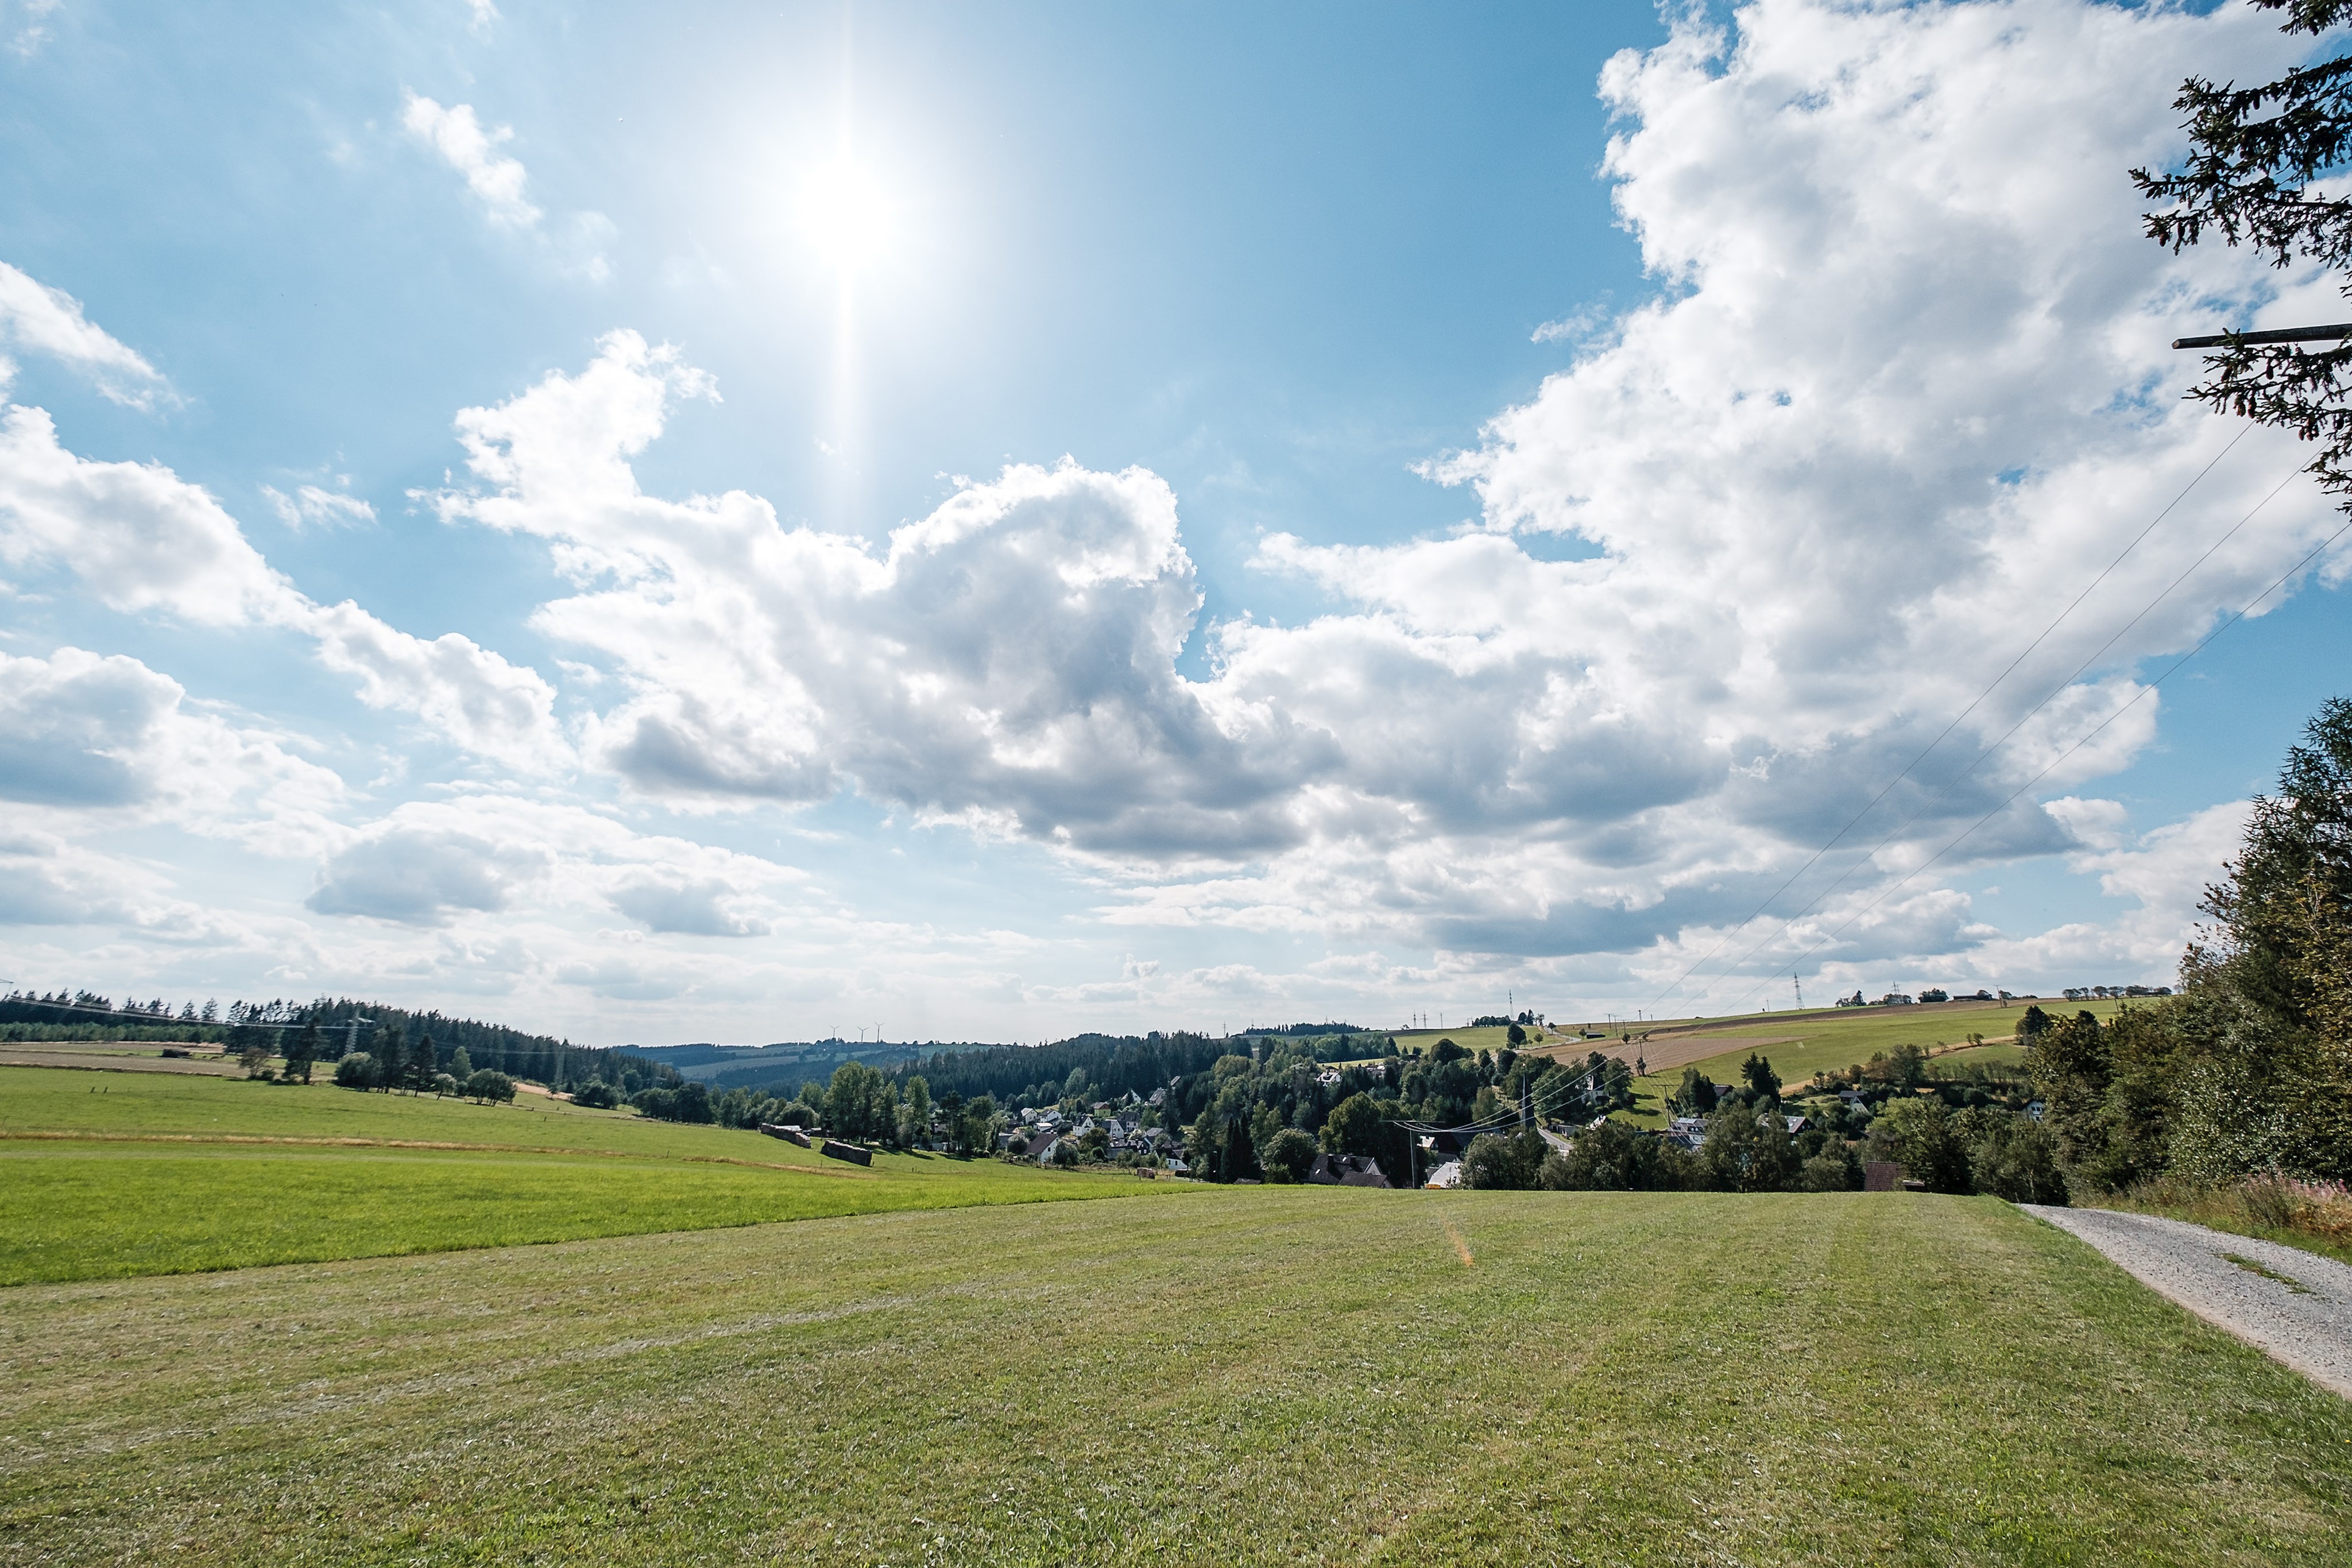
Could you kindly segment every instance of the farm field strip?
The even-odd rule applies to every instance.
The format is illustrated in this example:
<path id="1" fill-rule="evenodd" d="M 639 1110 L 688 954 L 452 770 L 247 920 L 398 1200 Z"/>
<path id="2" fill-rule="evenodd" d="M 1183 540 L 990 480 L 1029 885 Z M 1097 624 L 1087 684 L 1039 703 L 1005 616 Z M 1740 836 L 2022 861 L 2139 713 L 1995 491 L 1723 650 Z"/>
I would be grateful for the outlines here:
<path id="1" fill-rule="evenodd" d="M 164 1058 L 159 1052 L 122 1049 L 73 1049 L 55 1042 L 17 1044 L 0 1043 L 0 1067 L 41 1067 L 65 1070 L 163 1072 L 222 1077 L 243 1077 L 242 1067 L 213 1058 Z"/>
<path id="2" fill-rule="evenodd" d="M 1 1564 L 79 1561 L 977 1563 L 1306 1562 L 2249 1563 L 2336 1560 L 2352 1521 L 2352 1407 L 2153 1296 L 2077 1242 L 1994 1201 L 1876 1195 L 1402 1194 L 1255 1187 L 1205 1203 L 1090 1204 L 880 1215 L 518 1249 L 12 1291 L 0 1340 Z"/>

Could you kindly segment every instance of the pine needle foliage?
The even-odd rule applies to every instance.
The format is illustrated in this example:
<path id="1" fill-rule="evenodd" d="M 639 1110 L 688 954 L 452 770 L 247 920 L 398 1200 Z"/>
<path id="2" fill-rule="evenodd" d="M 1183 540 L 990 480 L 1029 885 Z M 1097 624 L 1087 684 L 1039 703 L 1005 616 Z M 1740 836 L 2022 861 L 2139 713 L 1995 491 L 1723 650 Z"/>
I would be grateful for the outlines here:
<path id="1" fill-rule="evenodd" d="M 2345 172 L 2352 148 L 2352 55 L 2338 53 L 2291 70 L 2275 80 L 2247 88 L 2191 77 L 2175 100 L 2193 145 L 2186 162 L 2169 173 L 2135 168 L 2130 174 L 2144 198 L 2165 205 L 2144 215 L 2147 234 L 2177 253 L 2214 235 L 2231 246 L 2246 245 L 2281 268 L 2301 259 L 2338 273 L 2352 273 L 2352 195 L 2331 194 L 2326 179 Z M 2352 340 L 2315 351 L 2295 344 L 2253 344 L 2236 332 L 2206 361 L 2208 375 L 2186 395 L 2212 408 L 2287 429 L 2321 447 L 2308 470 L 2352 510 Z M 2255 7 L 2286 13 L 2281 30 L 2343 43 L 2352 0 L 2250 0 Z"/>

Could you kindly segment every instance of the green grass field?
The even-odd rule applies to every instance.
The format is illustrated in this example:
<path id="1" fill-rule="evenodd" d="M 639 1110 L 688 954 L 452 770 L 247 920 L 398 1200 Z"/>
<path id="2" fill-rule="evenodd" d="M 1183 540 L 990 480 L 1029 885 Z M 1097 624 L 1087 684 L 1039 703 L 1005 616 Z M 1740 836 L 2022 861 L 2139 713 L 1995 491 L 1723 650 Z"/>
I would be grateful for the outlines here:
<path id="1" fill-rule="evenodd" d="M 2352 1407 L 2160 1301 L 2072 1239 L 1995 1201 L 1899 1196 L 1428 1194 L 1257 1187 L 1204 1202 L 1057 1204 L 887 1215 L 194 1276 L 16 1288 L 0 1329 L 0 1563 L 2245 1563 L 2345 1562 L 2352 1534 Z"/>
<path id="2" fill-rule="evenodd" d="M 1929 1077 L 1958 1078 L 1978 1066 L 2022 1070 L 2027 1053 L 2024 1047 L 2014 1043 L 1999 1043 L 1939 1052 L 1927 1063 Z"/>
<path id="3" fill-rule="evenodd" d="M 243 1079 L 13 1068 L 0 1071 L 0 1137 L 32 1132 L 426 1142 L 683 1157 L 739 1157 L 814 1166 L 835 1166 L 810 1150 L 742 1131 L 649 1121 L 630 1111 L 593 1111 L 528 1092 L 506 1105 L 479 1105 L 458 1100 L 342 1090 L 321 1081 L 305 1087 Z"/>
<path id="4" fill-rule="evenodd" d="M 1449 1039 L 1472 1052 L 1508 1049 L 1507 1028 L 1499 1026 L 1480 1028 L 1410 1030 L 1392 1031 L 1391 1036 L 1402 1051 L 1428 1051 L 1441 1040 Z"/>
<path id="5" fill-rule="evenodd" d="M 226 1269 L 899 1210 L 1105 1197 L 1168 1198 L 1202 1189 L 1124 1176 L 1043 1171 L 987 1160 L 877 1153 L 871 1168 L 851 1166 L 752 1132 L 659 1123 L 528 1098 L 509 1107 L 189 1076 L 0 1068 L 0 1284 Z"/>

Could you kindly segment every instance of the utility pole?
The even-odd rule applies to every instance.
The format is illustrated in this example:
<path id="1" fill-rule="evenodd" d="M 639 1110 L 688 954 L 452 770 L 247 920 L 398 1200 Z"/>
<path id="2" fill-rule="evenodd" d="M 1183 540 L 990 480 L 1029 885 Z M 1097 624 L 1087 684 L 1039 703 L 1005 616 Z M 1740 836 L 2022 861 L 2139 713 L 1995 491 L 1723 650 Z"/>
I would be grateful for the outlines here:
<path id="1" fill-rule="evenodd" d="M 1801 1010 L 1804 1006 L 1802 999 L 1801 977 L 1792 970 L 1792 983 L 1795 987 L 1796 1001 L 1798 1009 Z"/>

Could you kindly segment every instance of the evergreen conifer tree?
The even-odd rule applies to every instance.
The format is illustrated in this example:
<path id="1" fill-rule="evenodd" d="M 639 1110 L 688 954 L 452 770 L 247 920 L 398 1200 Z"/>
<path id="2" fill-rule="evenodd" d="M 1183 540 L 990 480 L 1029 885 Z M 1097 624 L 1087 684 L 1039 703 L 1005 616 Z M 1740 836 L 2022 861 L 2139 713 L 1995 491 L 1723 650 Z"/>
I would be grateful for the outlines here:
<path id="1" fill-rule="evenodd" d="M 388 1092 L 404 1083 L 407 1064 L 407 1052 L 404 1027 L 395 1020 L 381 1029 L 371 1053 L 376 1064 L 377 1085 Z"/>
<path id="2" fill-rule="evenodd" d="M 2136 168 L 2130 174 L 2144 197 L 2170 205 L 2144 216 L 2147 235 L 2177 252 L 2213 234 L 2233 246 L 2242 244 L 2282 268 L 2299 259 L 2337 273 L 2352 272 L 2352 206 L 2328 184 L 2352 153 L 2352 60 L 2337 37 L 2333 57 L 2290 70 L 2276 81 L 2246 87 L 2193 77 L 2184 83 L 2173 107 L 2186 113 L 2192 150 L 2185 166 L 2168 173 Z M 2214 408 L 2294 431 L 2319 449 L 2308 470 L 2331 492 L 2352 497 L 2352 340 L 2313 351 L 2293 343 L 2251 344 L 2233 339 L 2208 356 L 2209 379 L 2186 394 Z M 2352 0 L 2250 0 L 2256 8 L 2287 12 L 2282 31 L 2322 37 L 2352 21 Z"/>
<path id="3" fill-rule="evenodd" d="M 315 1016 L 306 1019 L 303 1027 L 293 1034 L 285 1050 L 286 1075 L 289 1080 L 297 1078 L 305 1084 L 310 1083 L 312 1066 L 320 1051 L 320 1036 Z"/>
<path id="4" fill-rule="evenodd" d="M 431 1089 L 440 1068 L 437 1048 L 432 1035 L 426 1032 L 420 1039 L 408 1061 L 407 1076 L 412 1089 L 421 1092 Z"/>

